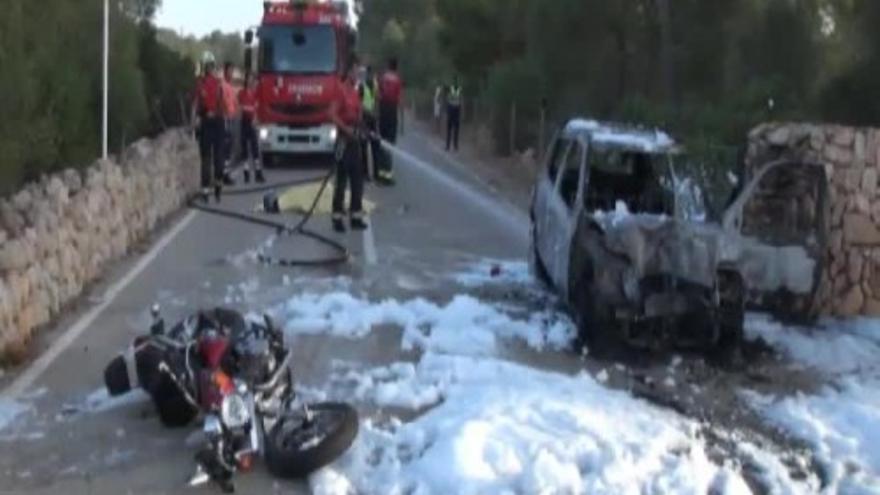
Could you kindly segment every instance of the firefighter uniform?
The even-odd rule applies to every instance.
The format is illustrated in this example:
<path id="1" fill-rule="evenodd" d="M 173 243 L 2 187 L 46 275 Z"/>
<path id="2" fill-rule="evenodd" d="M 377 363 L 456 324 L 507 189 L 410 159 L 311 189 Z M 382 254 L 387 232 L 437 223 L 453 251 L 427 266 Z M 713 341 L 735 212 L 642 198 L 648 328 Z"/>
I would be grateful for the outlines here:
<path id="1" fill-rule="evenodd" d="M 238 98 L 238 103 L 241 110 L 241 133 L 240 137 L 241 149 L 241 155 L 245 164 L 244 177 L 246 183 L 250 182 L 251 172 L 253 171 L 255 176 L 255 180 L 260 183 L 265 182 L 262 169 L 258 146 L 258 137 L 255 123 L 257 98 L 256 97 L 256 90 L 253 86 L 247 85 L 239 91 Z"/>
<path id="2" fill-rule="evenodd" d="M 449 87 L 447 98 L 447 124 L 446 147 L 447 151 L 451 149 L 458 150 L 460 125 L 461 121 L 462 93 L 461 87 L 457 82 Z"/>
<path id="3" fill-rule="evenodd" d="M 230 175 L 232 164 L 232 159 L 234 144 L 234 128 L 237 122 L 238 113 L 237 92 L 231 81 L 232 74 L 231 68 L 227 67 L 224 72 L 224 77 L 222 81 L 223 106 L 224 120 L 224 143 L 223 147 L 225 172 L 224 177 L 224 183 L 228 185 L 234 184 Z"/>
<path id="4" fill-rule="evenodd" d="M 379 92 L 379 128 L 382 139 L 392 144 L 396 143 L 398 128 L 398 121 L 399 109 L 402 99 L 403 83 L 397 71 L 397 63 L 395 59 L 389 62 L 389 69 L 380 77 Z M 381 183 L 394 184 L 392 160 L 390 153 L 384 152 L 378 168 L 377 177 Z"/>
<path id="5" fill-rule="evenodd" d="M 379 131 L 378 127 L 377 104 L 377 85 L 375 81 L 368 71 L 367 79 L 359 85 L 359 90 L 362 106 L 364 127 L 368 134 L 365 138 L 363 144 L 362 160 L 366 180 L 370 180 L 369 158 L 372 158 L 373 167 L 378 167 L 381 159 L 381 145 L 377 135 Z M 374 169 L 373 174 L 378 173 Z"/>
<path id="6" fill-rule="evenodd" d="M 364 187 L 363 166 L 361 162 L 362 150 L 360 131 L 362 116 L 362 108 L 358 91 L 352 82 L 346 81 L 342 86 L 341 96 L 336 106 L 336 116 L 348 131 L 339 133 L 336 151 L 337 173 L 332 203 L 333 213 L 332 217 L 334 230 L 338 232 L 344 232 L 345 206 L 344 202 L 346 190 L 350 187 L 351 192 L 349 209 L 350 223 L 353 229 L 362 230 L 367 228 L 364 218 L 363 205 L 363 191 Z"/>
<path id="7" fill-rule="evenodd" d="M 213 72 L 213 62 L 206 56 L 209 61 L 205 66 L 204 72 L 197 82 L 196 102 L 196 110 L 200 123 L 198 131 L 201 160 L 201 184 L 205 195 L 209 194 L 210 188 L 214 186 L 216 195 L 219 200 L 220 188 L 223 177 L 223 150 L 225 127 L 224 127 L 222 84 L 220 80 Z"/>

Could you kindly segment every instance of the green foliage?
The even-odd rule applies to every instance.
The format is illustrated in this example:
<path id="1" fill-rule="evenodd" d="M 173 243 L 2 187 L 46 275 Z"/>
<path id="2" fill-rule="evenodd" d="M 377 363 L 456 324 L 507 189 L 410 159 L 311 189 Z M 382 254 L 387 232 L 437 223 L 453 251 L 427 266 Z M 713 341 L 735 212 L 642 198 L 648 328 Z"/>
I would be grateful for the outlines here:
<path id="1" fill-rule="evenodd" d="M 231 62 L 240 68 L 243 64 L 244 47 L 241 33 L 223 33 L 219 31 L 215 31 L 206 36 L 199 38 L 190 35 L 182 36 L 169 29 L 158 29 L 157 34 L 158 39 L 167 47 L 197 63 L 205 51 L 212 51 L 219 63 Z"/>
<path id="2" fill-rule="evenodd" d="M 63 0 L 6 0 L 0 20 L 0 104 L 4 114 L 0 122 L 0 193 L 13 192 L 21 182 L 61 168 L 85 165 L 100 154 L 102 29 L 103 17 L 102 2 Z M 111 10 L 110 137 L 111 150 L 115 150 L 141 136 L 159 130 L 162 122 L 172 125 L 180 123 L 167 109 L 191 88 L 193 69 L 178 56 L 157 43 L 148 20 L 159 4 L 158 0 L 126 0 Z M 162 112 L 151 111 L 151 104 L 157 101 Z"/>
<path id="3" fill-rule="evenodd" d="M 421 64 L 417 82 L 432 85 L 438 80 L 450 80 L 448 65 L 465 80 L 465 98 L 479 96 L 483 116 L 489 116 L 500 149 L 508 149 L 510 108 L 515 100 L 518 119 L 517 143 L 532 145 L 539 111 L 536 102 L 546 96 L 549 122 L 559 122 L 572 115 L 625 120 L 666 127 L 686 142 L 740 145 L 750 127 L 765 119 L 831 120 L 862 125 L 877 125 L 880 120 L 880 100 L 875 94 L 880 82 L 880 2 L 872 0 L 439 0 L 373 0 L 364 3 L 360 29 L 368 52 L 378 54 L 400 49 L 403 60 L 443 60 L 443 64 Z M 440 53 L 436 54 L 425 39 L 415 44 L 415 34 L 433 33 Z"/>

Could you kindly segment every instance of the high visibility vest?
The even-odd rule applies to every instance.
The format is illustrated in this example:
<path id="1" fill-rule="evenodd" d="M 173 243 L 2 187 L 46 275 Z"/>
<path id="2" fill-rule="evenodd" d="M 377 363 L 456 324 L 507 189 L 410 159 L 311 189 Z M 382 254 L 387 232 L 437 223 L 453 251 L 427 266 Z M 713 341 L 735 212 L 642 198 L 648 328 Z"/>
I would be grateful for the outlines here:
<path id="1" fill-rule="evenodd" d="M 462 100 L 462 90 L 460 86 L 453 86 L 449 88 L 449 92 L 447 100 L 449 105 L 457 107 L 461 106 Z"/>
<path id="2" fill-rule="evenodd" d="M 371 113 L 375 112 L 376 106 L 376 97 L 375 90 L 368 84 L 365 83 L 361 85 L 362 91 L 362 106 L 364 111 Z"/>

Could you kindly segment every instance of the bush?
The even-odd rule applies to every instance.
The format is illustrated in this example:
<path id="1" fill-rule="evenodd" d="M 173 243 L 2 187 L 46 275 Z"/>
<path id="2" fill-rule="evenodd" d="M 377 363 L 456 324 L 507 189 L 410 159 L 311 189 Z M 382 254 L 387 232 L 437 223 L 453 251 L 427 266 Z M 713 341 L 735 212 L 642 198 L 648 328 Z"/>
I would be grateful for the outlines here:
<path id="1" fill-rule="evenodd" d="M 5 112 L 0 124 L 0 195 L 17 190 L 22 182 L 65 167 L 86 165 L 100 154 L 102 89 L 101 65 L 102 55 L 101 32 L 103 16 L 101 2 L 73 2 L 69 0 L 6 0 L 0 20 L 0 107 Z M 170 120 L 171 100 L 178 107 L 179 96 L 191 89 L 193 70 L 182 58 L 156 43 L 155 36 L 144 20 L 141 27 L 129 13 L 114 8 L 111 20 L 111 47 L 110 140 L 111 150 L 116 150 L 144 134 L 158 129 L 160 120 L 177 124 L 181 119 Z M 161 111 L 153 112 L 147 102 L 157 103 Z"/>

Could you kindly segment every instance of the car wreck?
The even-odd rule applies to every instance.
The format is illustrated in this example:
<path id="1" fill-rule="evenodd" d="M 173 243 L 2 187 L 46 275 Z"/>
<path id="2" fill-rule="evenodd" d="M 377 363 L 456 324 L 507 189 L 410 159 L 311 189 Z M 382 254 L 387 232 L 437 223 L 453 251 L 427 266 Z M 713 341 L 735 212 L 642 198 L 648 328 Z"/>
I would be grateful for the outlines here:
<path id="1" fill-rule="evenodd" d="M 809 316 L 824 261 L 825 177 L 821 166 L 785 161 L 768 163 L 738 191 L 722 215 L 706 215 L 699 207 L 700 197 L 676 169 L 684 154 L 680 146 L 664 132 L 585 120 L 572 120 L 559 132 L 551 146 L 533 193 L 531 265 L 537 277 L 552 287 L 571 308 L 583 340 L 591 350 L 600 352 L 621 343 L 639 347 L 732 347 L 741 340 L 745 309 L 751 305 L 768 308 L 781 316 Z M 808 203 L 797 202 L 800 197 L 819 198 Z"/>

